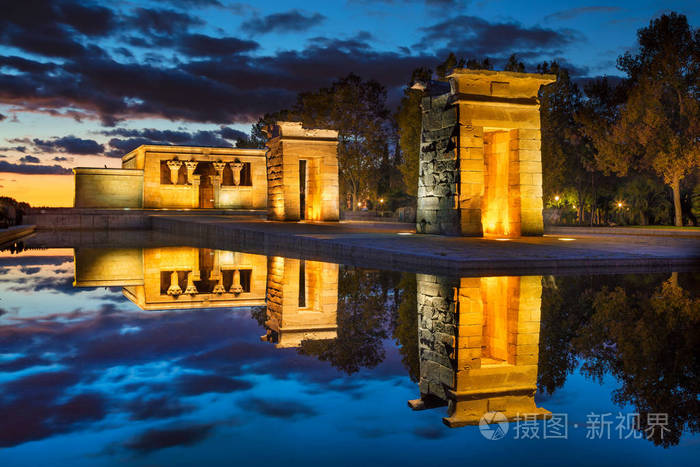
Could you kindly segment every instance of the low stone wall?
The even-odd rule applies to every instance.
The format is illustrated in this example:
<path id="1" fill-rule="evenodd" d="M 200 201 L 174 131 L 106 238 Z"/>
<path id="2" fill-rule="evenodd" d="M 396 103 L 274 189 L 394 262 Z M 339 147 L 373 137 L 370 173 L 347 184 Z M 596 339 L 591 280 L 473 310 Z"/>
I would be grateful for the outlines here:
<path id="1" fill-rule="evenodd" d="M 75 198 L 74 205 L 78 208 L 140 208 L 143 204 L 143 170 L 129 169 L 123 169 L 75 168 Z"/>

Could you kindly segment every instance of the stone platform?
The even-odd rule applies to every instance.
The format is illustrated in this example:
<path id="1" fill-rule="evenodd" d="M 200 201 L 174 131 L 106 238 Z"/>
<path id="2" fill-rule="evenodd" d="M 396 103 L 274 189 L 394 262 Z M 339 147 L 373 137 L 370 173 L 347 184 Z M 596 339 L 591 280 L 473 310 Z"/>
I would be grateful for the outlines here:
<path id="1" fill-rule="evenodd" d="M 154 231 L 176 237 L 194 246 L 251 252 L 349 264 L 372 268 L 462 276 L 585 273 L 665 271 L 695 269 L 700 266 L 700 243 L 697 238 L 613 235 L 550 235 L 512 239 L 452 237 L 414 234 L 411 224 L 350 222 L 330 223 L 281 223 L 252 218 L 248 219 L 200 215 L 154 215 L 151 222 Z"/>

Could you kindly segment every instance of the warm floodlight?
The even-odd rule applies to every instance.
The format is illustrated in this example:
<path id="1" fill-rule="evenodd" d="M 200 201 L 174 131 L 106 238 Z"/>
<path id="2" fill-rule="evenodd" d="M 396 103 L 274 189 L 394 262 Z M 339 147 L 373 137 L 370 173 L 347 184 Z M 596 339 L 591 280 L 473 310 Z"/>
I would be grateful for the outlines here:
<path id="1" fill-rule="evenodd" d="M 558 195 L 554 197 L 555 201 L 559 201 L 560 199 L 560 198 Z"/>
<path id="2" fill-rule="evenodd" d="M 623 205 L 621 202 L 618 202 L 617 205 L 620 209 Z"/>

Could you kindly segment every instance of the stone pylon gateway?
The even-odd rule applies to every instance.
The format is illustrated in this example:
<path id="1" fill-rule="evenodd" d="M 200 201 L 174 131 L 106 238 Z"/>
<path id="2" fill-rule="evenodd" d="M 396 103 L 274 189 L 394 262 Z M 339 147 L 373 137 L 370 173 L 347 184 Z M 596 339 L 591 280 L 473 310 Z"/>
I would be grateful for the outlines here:
<path id="1" fill-rule="evenodd" d="M 538 96 L 539 87 L 556 81 L 556 76 L 549 75 L 483 70 L 456 69 L 448 76 L 449 86 L 438 83 L 429 86 L 422 101 L 422 132 L 420 153 L 417 210 L 417 232 L 469 236 L 498 236 L 543 235 L 542 203 L 542 177 L 540 143 L 540 120 Z"/>
<path id="2" fill-rule="evenodd" d="M 266 144 L 269 149 L 267 156 L 268 219 L 283 221 L 311 220 L 316 221 L 339 221 L 339 191 L 337 147 L 339 133 L 335 130 L 303 128 L 301 122 L 278 122 L 265 129 L 269 139 Z"/>

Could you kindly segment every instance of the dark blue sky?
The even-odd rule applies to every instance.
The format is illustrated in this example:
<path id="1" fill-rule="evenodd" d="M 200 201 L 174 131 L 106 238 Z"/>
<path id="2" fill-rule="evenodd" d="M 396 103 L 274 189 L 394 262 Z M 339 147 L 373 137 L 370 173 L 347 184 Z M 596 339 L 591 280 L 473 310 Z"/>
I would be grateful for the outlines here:
<path id="1" fill-rule="evenodd" d="M 390 104 L 394 105 L 413 68 L 438 64 L 451 51 L 467 58 L 490 57 L 498 69 L 512 52 L 517 54 L 531 72 L 542 60 L 560 60 L 577 78 L 616 73 L 615 58 L 636 45 L 636 31 L 662 12 L 675 11 L 686 14 L 692 26 L 698 25 L 698 3 L 691 1 L 624 1 L 607 3 L 534 1 L 382 0 L 307 1 L 300 3 L 273 1 L 244 3 L 219 0 L 93 2 L 76 0 L 40 1 L 4 1 L 0 24 L 0 186 L 13 192 L 8 174 L 66 174 L 69 167 L 96 165 L 119 166 L 119 156 L 137 144 L 146 141 L 228 146 L 263 113 L 289 105 L 299 91 L 316 89 L 350 72 L 378 80 L 388 88 Z"/>

